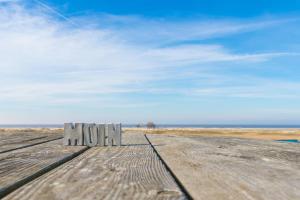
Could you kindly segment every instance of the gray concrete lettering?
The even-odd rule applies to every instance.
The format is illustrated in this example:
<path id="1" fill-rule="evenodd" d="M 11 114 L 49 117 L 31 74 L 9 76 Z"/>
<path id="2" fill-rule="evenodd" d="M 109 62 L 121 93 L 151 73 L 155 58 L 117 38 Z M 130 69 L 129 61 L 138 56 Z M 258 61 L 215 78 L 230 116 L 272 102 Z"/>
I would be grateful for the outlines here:
<path id="1" fill-rule="evenodd" d="M 105 146 L 105 141 L 106 137 L 105 132 L 105 124 L 98 124 L 96 125 L 98 129 L 98 146 Z"/>
<path id="2" fill-rule="evenodd" d="M 65 123 L 64 126 L 64 135 L 63 144 L 66 145 L 75 145 L 82 146 L 83 144 L 83 124 L 81 123 L 75 123 L 75 128 L 73 124 L 74 123 Z"/>
<path id="3" fill-rule="evenodd" d="M 115 124 L 109 124 L 107 125 L 108 141 L 108 145 L 111 146 L 115 145 L 117 146 L 121 146 L 121 124 L 113 125 Z"/>
<path id="4" fill-rule="evenodd" d="M 97 145 L 98 141 L 98 129 L 96 125 L 94 124 L 84 124 L 83 128 L 84 138 L 84 145 L 87 146 L 92 147 Z"/>
<path id="5" fill-rule="evenodd" d="M 79 146 L 83 145 L 91 147 L 98 146 L 121 146 L 121 141 L 122 131 L 121 124 L 101 124 L 79 123 L 75 123 L 75 128 L 73 124 L 74 123 L 65 123 L 64 126 L 64 137 L 63 144 L 66 145 L 72 145 L 74 146 L 78 145 Z"/>

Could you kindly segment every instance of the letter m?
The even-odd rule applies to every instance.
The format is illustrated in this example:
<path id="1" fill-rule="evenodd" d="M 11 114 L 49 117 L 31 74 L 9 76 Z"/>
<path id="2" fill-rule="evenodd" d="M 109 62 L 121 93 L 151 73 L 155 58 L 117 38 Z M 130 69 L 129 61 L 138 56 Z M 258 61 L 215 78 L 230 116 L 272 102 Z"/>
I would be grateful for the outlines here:
<path id="1" fill-rule="evenodd" d="M 63 144 L 66 145 L 75 145 L 82 146 L 83 144 L 83 124 L 81 123 L 75 123 L 75 128 L 73 124 L 74 123 L 65 123 L 64 126 L 64 135 Z"/>

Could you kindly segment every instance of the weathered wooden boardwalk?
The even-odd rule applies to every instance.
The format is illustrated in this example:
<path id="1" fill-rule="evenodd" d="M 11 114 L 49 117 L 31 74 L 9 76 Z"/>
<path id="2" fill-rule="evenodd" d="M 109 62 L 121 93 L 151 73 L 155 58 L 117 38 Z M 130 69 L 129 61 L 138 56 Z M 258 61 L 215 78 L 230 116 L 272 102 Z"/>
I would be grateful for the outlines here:
<path id="1" fill-rule="evenodd" d="M 18 144 L 15 145 L 6 145 L 6 151 L 10 147 L 11 151 L 0 153 L 0 197 L 6 199 L 116 199 L 186 199 L 186 197 L 172 176 L 163 164 L 143 134 L 124 134 L 123 146 L 119 147 L 92 147 L 92 148 L 77 146 L 63 146 L 61 137 L 58 135 L 53 135 L 49 137 L 47 142 L 31 145 L 34 140 L 30 140 L 30 136 L 22 138 L 21 135 L 4 136 L 2 143 L 12 141 Z M 32 139 L 37 137 L 32 134 Z"/>
<path id="2" fill-rule="evenodd" d="M 145 135 L 141 133 L 127 133 L 123 135 L 123 145 L 119 147 L 62 146 L 62 133 L 43 133 L 17 132 L 10 134 L 0 134 L 0 198 L 7 199 L 32 199 L 37 200 L 44 199 L 48 200 L 53 199 L 201 199 L 205 200 L 216 199 L 275 199 L 296 200 L 300 199 L 300 145 L 270 141 L 219 137 L 188 137 L 161 135 Z"/>

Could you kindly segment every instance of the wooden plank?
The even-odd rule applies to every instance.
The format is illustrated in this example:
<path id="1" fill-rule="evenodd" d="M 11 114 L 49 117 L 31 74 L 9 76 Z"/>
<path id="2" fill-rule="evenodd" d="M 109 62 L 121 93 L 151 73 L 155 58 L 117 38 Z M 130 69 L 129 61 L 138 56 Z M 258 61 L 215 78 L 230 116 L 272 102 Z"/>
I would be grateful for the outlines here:
<path id="1" fill-rule="evenodd" d="M 16 143 L 32 139 L 37 138 L 47 137 L 47 135 L 43 134 L 37 134 L 22 132 L 24 133 L 19 132 L 15 132 L 7 134 L 7 133 L 0 132 L 0 144 L 1 146 L 8 143 Z"/>
<path id="2" fill-rule="evenodd" d="M 45 142 L 57 139 L 62 138 L 62 131 L 60 130 L 36 129 L 0 129 L 0 154 L 3 153 L 22 148 L 24 148 L 35 145 Z"/>
<path id="3" fill-rule="evenodd" d="M 42 176 L 17 190 L 6 197 L 5 199 L 31 199 L 35 200 L 46 199 L 136 199 L 186 199 L 170 174 L 159 159 L 143 135 L 125 134 L 123 137 L 123 146 L 105 147 L 94 147 L 67 163 Z"/>
<path id="4" fill-rule="evenodd" d="M 62 129 L 48 129 L 50 130 L 46 129 L 0 129 L 0 145 L 2 145 L 8 143 L 16 142 L 34 138 L 47 136 L 51 136 L 58 135 L 62 136 Z"/>
<path id="5" fill-rule="evenodd" d="M 39 139 L 41 139 L 49 136 L 34 136 L 30 135 L 32 136 L 15 136 L 17 137 L 13 136 L 4 138 L 0 137 L 0 143 L 1 147 L 3 145 L 10 144 L 14 144 L 22 142 L 34 140 Z"/>
<path id="6" fill-rule="evenodd" d="M 0 146 L 0 154 L 16 150 L 32 146 L 55 140 L 61 139 L 63 137 L 60 135 L 48 135 L 50 136 L 28 137 L 24 137 L 26 138 L 20 137 L 18 137 L 13 140 L 14 139 L 10 139 Z"/>
<path id="7" fill-rule="evenodd" d="M 34 178 L 50 170 L 61 163 L 70 159 L 76 155 L 83 150 L 87 149 L 87 147 L 66 147 L 62 145 L 62 139 L 34 146 L 17 150 L 15 151 L 0 154 L 0 198 L 5 195 L 9 192 L 13 190 Z"/>
<path id="8" fill-rule="evenodd" d="M 218 137 L 188 137 L 157 135 L 147 135 L 152 144 L 176 176 L 194 199 L 204 199 L 208 200 L 223 199 L 300 199 L 300 151 L 299 144 L 291 144 L 272 141 Z"/>

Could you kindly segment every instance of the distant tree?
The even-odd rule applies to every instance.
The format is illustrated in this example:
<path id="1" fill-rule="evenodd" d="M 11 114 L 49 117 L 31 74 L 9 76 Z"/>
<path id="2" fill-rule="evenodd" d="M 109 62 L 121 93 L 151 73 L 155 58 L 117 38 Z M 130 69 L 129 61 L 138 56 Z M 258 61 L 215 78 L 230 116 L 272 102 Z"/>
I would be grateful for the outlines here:
<path id="1" fill-rule="evenodd" d="M 142 123 L 141 125 L 140 123 L 136 125 L 137 128 L 141 128 L 142 127 Z"/>
<path id="2" fill-rule="evenodd" d="M 146 128 L 153 129 L 157 126 L 153 123 L 155 122 L 148 122 L 146 126 L 148 127 Z"/>

